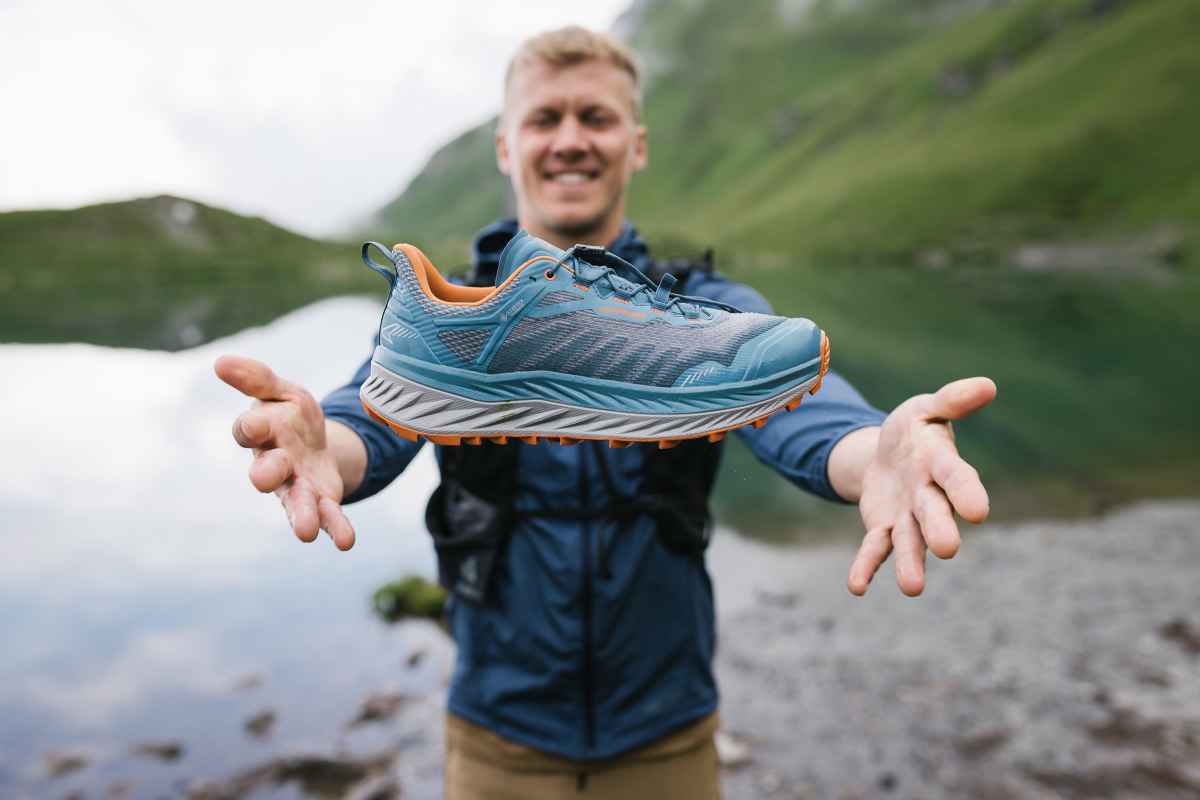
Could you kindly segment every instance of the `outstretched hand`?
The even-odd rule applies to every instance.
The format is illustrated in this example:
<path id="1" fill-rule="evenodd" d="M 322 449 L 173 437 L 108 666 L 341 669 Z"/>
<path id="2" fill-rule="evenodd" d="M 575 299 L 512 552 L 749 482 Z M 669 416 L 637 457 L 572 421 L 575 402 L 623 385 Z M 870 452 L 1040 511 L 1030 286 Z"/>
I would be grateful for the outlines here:
<path id="1" fill-rule="evenodd" d="M 355 530 L 341 509 L 344 485 L 335 456 L 327 446 L 324 414 L 313 396 L 303 388 L 279 377 L 265 364 L 250 358 L 226 355 L 215 361 L 214 368 L 219 378 L 255 401 L 251 408 L 236 418 L 232 435 L 239 445 L 254 451 L 254 459 L 249 469 L 250 482 L 261 492 L 274 492 L 281 500 L 294 533 L 302 542 L 313 542 L 321 529 L 327 530 L 339 550 L 349 550 L 355 542 Z"/>
<path id="2" fill-rule="evenodd" d="M 960 419 L 986 406 L 996 395 L 996 385 L 988 378 L 970 378 L 949 383 L 934 394 L 914 396 L 893 410 L 881 427 L 875 452 L 864 473 L 859 507 L 867 532 L 849 571 L 848 589 L 861 597 L 878 569 L 894 550 L 897 583 L 905 595 L 917 596 L 924 590 L 926 550 L 945 560 L 956 555 L 961 537 L 953 513 L 972 523 L 982 522 L 989 513 L 988 495 L 975 469 L 958 455 L 950 420 Z"/>

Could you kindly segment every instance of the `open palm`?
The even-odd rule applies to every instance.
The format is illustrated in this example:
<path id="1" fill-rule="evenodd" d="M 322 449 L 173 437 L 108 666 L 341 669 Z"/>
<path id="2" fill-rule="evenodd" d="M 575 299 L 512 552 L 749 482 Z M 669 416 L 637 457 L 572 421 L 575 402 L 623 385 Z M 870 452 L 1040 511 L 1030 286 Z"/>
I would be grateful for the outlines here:
<path id="1" fill-rule="evenodd" d="M 877 570 L 894 550 L 897 584 L 906 595 L 917 596 L 924 590 L 926 550 L 941 558 L 952 558 L 960 546 L 960 534 L 954 518 L 955 512 L 968 522 L 981 523 L 989 513 L 988 496 L 975 469 L 958 455 L 950 420 L 960 419 L 986 406 L 996 395 L 995 383 L 986 378 L 971 378 L 948 383 L 936 393 L 912 397 L 892 411 L 881 427 L 876 453 L 865 470 L 859 507 L 867 533 L 850 569 L 848 587 L 855 595 L 863 595 Z"/>

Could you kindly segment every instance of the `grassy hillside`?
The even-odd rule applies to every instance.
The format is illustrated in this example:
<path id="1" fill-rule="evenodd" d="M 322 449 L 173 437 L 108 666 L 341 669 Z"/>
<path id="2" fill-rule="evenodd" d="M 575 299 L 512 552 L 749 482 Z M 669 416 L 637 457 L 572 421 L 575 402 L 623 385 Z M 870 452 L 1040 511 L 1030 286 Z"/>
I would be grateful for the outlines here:
<path id="1" fill-rule="evenodd" d="M 853 12 L 827 1 L 789 18 L 776 0 L 731 4 L 710 0 L 694 4 L 648 3 L 639 17 L 633 43 L 653 69 L 646 104 L 652 166 L 634 181 L 629 214 L 653 237 L 821 260 L 822 264 L 956 259 L 1006 261 L 1028 241 L 1137 237 L 1149 231 L 1167 231 L 1155 258 L 1191 262 L 1200 208 L 1200 106 L 1190 96 L 1200 81 L 1200 9 L 1192 0 L 1038 0 L 984 5 L 956 0 L 881 0 L 852 4 Z M 472 230 L 505 211 L 504 182 L 493 166 L 491 126 L 485 125 L 450 143 L 372 225 L 384 235 L 417 240 L 455 262 Z"/>
<path id="2" fill-rule="evenodd" d="M 0 341 L 87 341 L 104 344 L 170 349 L 184 347 L 268 321 L 299 306 L 328 295 L 381 290 L 382 283 L 361 267 L 353 246 L 316 242 L 265 222 L 178 198 L 165 196 L 65 210 L 0 213 Z"/>

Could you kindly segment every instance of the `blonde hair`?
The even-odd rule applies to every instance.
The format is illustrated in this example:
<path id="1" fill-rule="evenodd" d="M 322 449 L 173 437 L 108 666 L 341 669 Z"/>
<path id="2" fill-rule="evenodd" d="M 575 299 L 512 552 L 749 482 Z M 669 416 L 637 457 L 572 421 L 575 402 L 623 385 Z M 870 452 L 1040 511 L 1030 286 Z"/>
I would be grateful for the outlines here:
<path id="1" fill-rule="evenodd" d="M 628 74 L 633 84 L 633 110 L 635 122 L 641 120 L 642 107 L 640 70 L 633 54 L 627 47 L 608 34 L 592 31 L 579 26 L 573 25 L 539 34 L 524 41 L 508 64 L 504 82 L 504 98 L 506 107 L 515 72 L 523 66 L 540 61 L 555 68 L 563 68 L 595 60 L 605 61 Z"/>

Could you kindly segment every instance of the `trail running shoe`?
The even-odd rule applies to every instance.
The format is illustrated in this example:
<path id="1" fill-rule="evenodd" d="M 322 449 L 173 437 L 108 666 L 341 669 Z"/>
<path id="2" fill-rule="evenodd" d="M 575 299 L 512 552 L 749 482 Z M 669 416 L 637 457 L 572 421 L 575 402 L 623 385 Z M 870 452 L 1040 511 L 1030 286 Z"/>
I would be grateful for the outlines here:
<path id="1" fill-rule="evenodd" d="M 521 231 L 502 252 L 495 287 L 467 287 L 449 283 L 417 247 L 401 243 L 390 251 L 373 241 L 363 245 L 363 262 L 387 278 L 392 290 L 383 315 L 369 378 L 363 384 L 359 395 L 368 413 L 412 441 L 422 436 L 443 446 L 520 439 L 534 444 L 543 438 L 571 445 L 582 439 L 608 440 L 612 447 L 651 441 L 667 448 L 682 440 L 705 437 L 718 442 L 727 431 L 749 424 L 761 426 L 772 412 L 796 407 L 805 393 L 815 393 L 829 364 L 829 343 L 824 333 L 809 320 L 742 312 L 717 302 L 670 294 L 676 279 L 668 274 L 657 286 L 631 265 L 603 249 L 578 245 L 564 251 Z M 372 261 L 372 247 L 387 255 L 387 265 Z"/>

